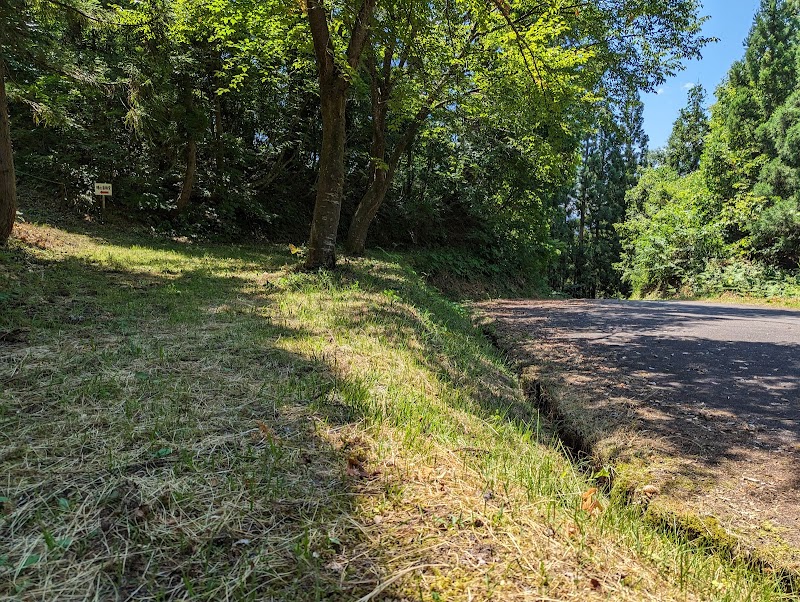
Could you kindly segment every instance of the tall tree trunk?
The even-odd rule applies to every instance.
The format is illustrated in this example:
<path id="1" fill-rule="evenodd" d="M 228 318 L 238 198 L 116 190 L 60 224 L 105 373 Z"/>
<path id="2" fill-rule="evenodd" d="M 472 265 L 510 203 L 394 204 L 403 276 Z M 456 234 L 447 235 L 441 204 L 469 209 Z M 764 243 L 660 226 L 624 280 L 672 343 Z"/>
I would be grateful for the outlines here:
<path id="1" fill-rule="evenodd" d="M 225 165 L 224 164 L 223 129 L 222 118 L 223 114 L 220 95 L 215 92 L 214 99 L 214 122 L 215 156 L 216 169 L 218 178 L 222 178 Z"/>
<path id="2" fill-rule="evenodd" d="M 336 244 L 344 184 L 344 161 L 346 130 L 345 123 L 346 85 L 337 83 L 322 90 L 322 123 L 323 133 L 316 198 L 309 242 L 309 251 L 305 263 L 306 269 L 334 268 L 336 260 Z"/>
<path id="3" fill-rule="evenodd" d="M 372 132 L 370 155 L 371 160 L 369 183 L 366 191 L 359 203 L 351 220 L 345 247 L 350 254 L 363 254 L 368 230 L 385 196 L 389 181 L 389 176 L 385 160 L 386 148 L 386 118 L 388 111 L 388 98 L 391 87 L 388 75 L 380 80 L 375 67 L 373 55 L 370 53 Z M 389 61 L 391 61 L 391 54 L 387 52 Z"/>
<path id="4" fill-rule="evenodd" d="M 212 75 L 212 92 L 214 101 L 213 114 L 213 133 L 215 145 L 215 166 L 217 174 L 217 182 L 222 183 L 225 161 L 223 139 L 223 112 L 221 96 L 219 92 L 220 84 L 219 78 L 224 69 L 222 55 L 215 56 L 215 63 L 216 73 Z"/>
<path id="5" fill-rule="evenodd" d="M 16 187 L 14 166 L 6 92 L 6 80 L 5 67 L 0 61 L 0 246 L 5 245 L 12 231 L 16 216 Z"/>
<path id="6" fill-rule="evenodd" d="M 385 160 L 387 131 L 386 122 L 390 97 L 393 89 L 392 71 L 393 51 L 391 45 L 385 52 L 382 73 L 375 69 L 374 60 L 370 61 L 371 84 L 372 130 L 371 160 L 373 164 L 368 187 L 351 219 L 346 246 L 347 251 L 352 254 L 363 254 L 369 227 L 383 202 L 393 179 L 402 156 L 410 146 L 422 125 L 430 114 L 434 104 L 442 93 L 451 75 L 450 70 L 441 78 L 431 91 L 427 100 L 417 112 L 401 136 L 387 161 Z M 404 56 L 400 61 L 401 70 L 406 60 Z"/>
<path id="7" fill-rule="evenodd" d="M 349 87 L 349 76 L 335 60 L 336 52 L 328 26 L 328 15 L 322 0 L 308 0 L 307 9 L 319 79 L 323 134 L 316 199 L 305 265 L 306 269 L 334 268 L 336 260 L 335 249 L 344 187 L 346 122 L 345 117 L 346 100 Z M 358 67 L 367 38 L 374 8 L 377 0 L 363 0 L 351 33 L 346 55 L 347 64 L 352 71 Z"/>
<path id="8" fill-rule="evenodd" d="M 177 200 L 176 206 L 173 214 L 177 215 L 182 212 L 188 207 L 196 178 L 197 166 L 197 143 L 194 139 L 190 139 L 187 144 L 186 149 L 186 166 L 180 194 Z"/>
<path id="9" fill-rule="evenodd" d="M 387 163 L 378 165 L 374 169 L 374 175 L 366 192 L 362 198 L 351 221 L 346 246 L 349 253 L 360 254 L 364 252 L 365 245 L 369 227 L 383 202 L 393 179 L 402 156 L 413 141 L 426 118 L 430 112 L 430 107 L 426 105 L 421 108 L 396 145 Z"/>

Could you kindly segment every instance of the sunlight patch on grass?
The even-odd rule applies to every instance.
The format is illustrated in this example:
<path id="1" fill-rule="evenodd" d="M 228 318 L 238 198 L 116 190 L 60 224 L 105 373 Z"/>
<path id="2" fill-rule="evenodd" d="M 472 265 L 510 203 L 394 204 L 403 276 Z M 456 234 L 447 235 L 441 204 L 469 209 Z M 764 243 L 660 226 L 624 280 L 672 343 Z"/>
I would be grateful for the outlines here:
<path id="1" fill-rule="evenodd" d="M 0 383 L 0 463 L 7 478 L 0 484 L 0 596 L 60 599 L 355 599 L 376 592 L 402 599 L 719 600 L 776 600 L 782 597 L 777 581 L 656 530 L 623 504 L 601 498 L 605 510 L 598 516 L 581 509 L 581 495 L 594 483 L 563 454 L 550 428 L 527 401 L 514 374 L 472 325 L 465 307 L 443 299 L 404 264 L 372 258 L 348 261 L 335 274 L 292 272 L 292 257 L 284 249 L 131 242 L 107 233 L 107 240 L 30 225 L 0 258 L 0 290 L 8 291 L 0 324 Z"/>

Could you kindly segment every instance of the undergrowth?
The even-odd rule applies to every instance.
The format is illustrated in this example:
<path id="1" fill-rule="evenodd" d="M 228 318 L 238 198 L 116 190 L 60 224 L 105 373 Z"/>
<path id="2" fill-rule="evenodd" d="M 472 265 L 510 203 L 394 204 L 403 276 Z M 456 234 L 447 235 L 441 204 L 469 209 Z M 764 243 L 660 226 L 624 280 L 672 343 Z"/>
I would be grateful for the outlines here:
<path id="1" fill-rule="evenodd" d="M 639 510 L 592 491 L 592 477 L 568 459 L 500 356 L 472 325 L 467 309 L 441 296 L 399 258 L 375 257 L 344 262 L 336 273 L 306 274 L 292 270 L 295 259 L 284 249 L 158 242 L 107 231 L 91 236 L 43 226 L 22 225 L 8 249 L 0 250 L 0 554 L 0 599 L 116 600 L 512 600 L 786 600 L 777 579 L 645 523 Z"/>

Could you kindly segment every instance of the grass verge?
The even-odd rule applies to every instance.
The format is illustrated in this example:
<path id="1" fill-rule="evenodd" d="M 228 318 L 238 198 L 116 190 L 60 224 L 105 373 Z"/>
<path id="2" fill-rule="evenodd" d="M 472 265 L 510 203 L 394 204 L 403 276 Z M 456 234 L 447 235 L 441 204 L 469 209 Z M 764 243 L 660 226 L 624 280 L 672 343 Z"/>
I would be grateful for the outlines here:
<path id="1" fill-rule="evenodd" d="M 445 300 L 397 257 L 386 255 L 344 263 L 336 273 L 305 274 L 292 271 L 293 258 L 283 249 L 165 243 L 107 231 L 92 236 L 44 226 L 22 225 L 9 248 L 0 254 L 0 599 L 395 600 L 788 600 L 776 578 L 649 525 L 634 508 L 591 490 L 596 483 L 566 457 L 502 358 L 472 325 L 465 307 Z"/>

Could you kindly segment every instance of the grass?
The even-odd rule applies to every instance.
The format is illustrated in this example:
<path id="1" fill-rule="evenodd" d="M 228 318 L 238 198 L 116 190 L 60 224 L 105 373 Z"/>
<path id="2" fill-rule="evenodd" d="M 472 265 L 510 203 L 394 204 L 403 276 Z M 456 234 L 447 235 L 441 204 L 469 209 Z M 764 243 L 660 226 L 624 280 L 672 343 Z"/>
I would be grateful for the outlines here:
<path id="1" fill-rule="evenodd" d="M 790 600 L 775 575 L 756 571 L 645 521 L 641 510 L 589 490 L 596 484 L 585 468 L 572 462 L 527 399 L 511 369 L 472 324 L 469 311 L 432 290 L 400 257 L 386 254 L 344 263 L 336 273 L 305 274 L 293 271 L 295 259 L 284 249 L 171 243 L 105 231 L 89 235 L 45 226 L 23 225 L 0 256 L 0 599 L 207 600 Z"/>
<path id="2" fill-rule="evenodd" d="M 800 296 L 773 296 L 769 297 L 731 293 L 723 293 L 718 295 L 682 296 L 677 298 L 681 300 L 724 303 L 754 305 L 778 307 L 796 309 L 800 309 Z"/>

